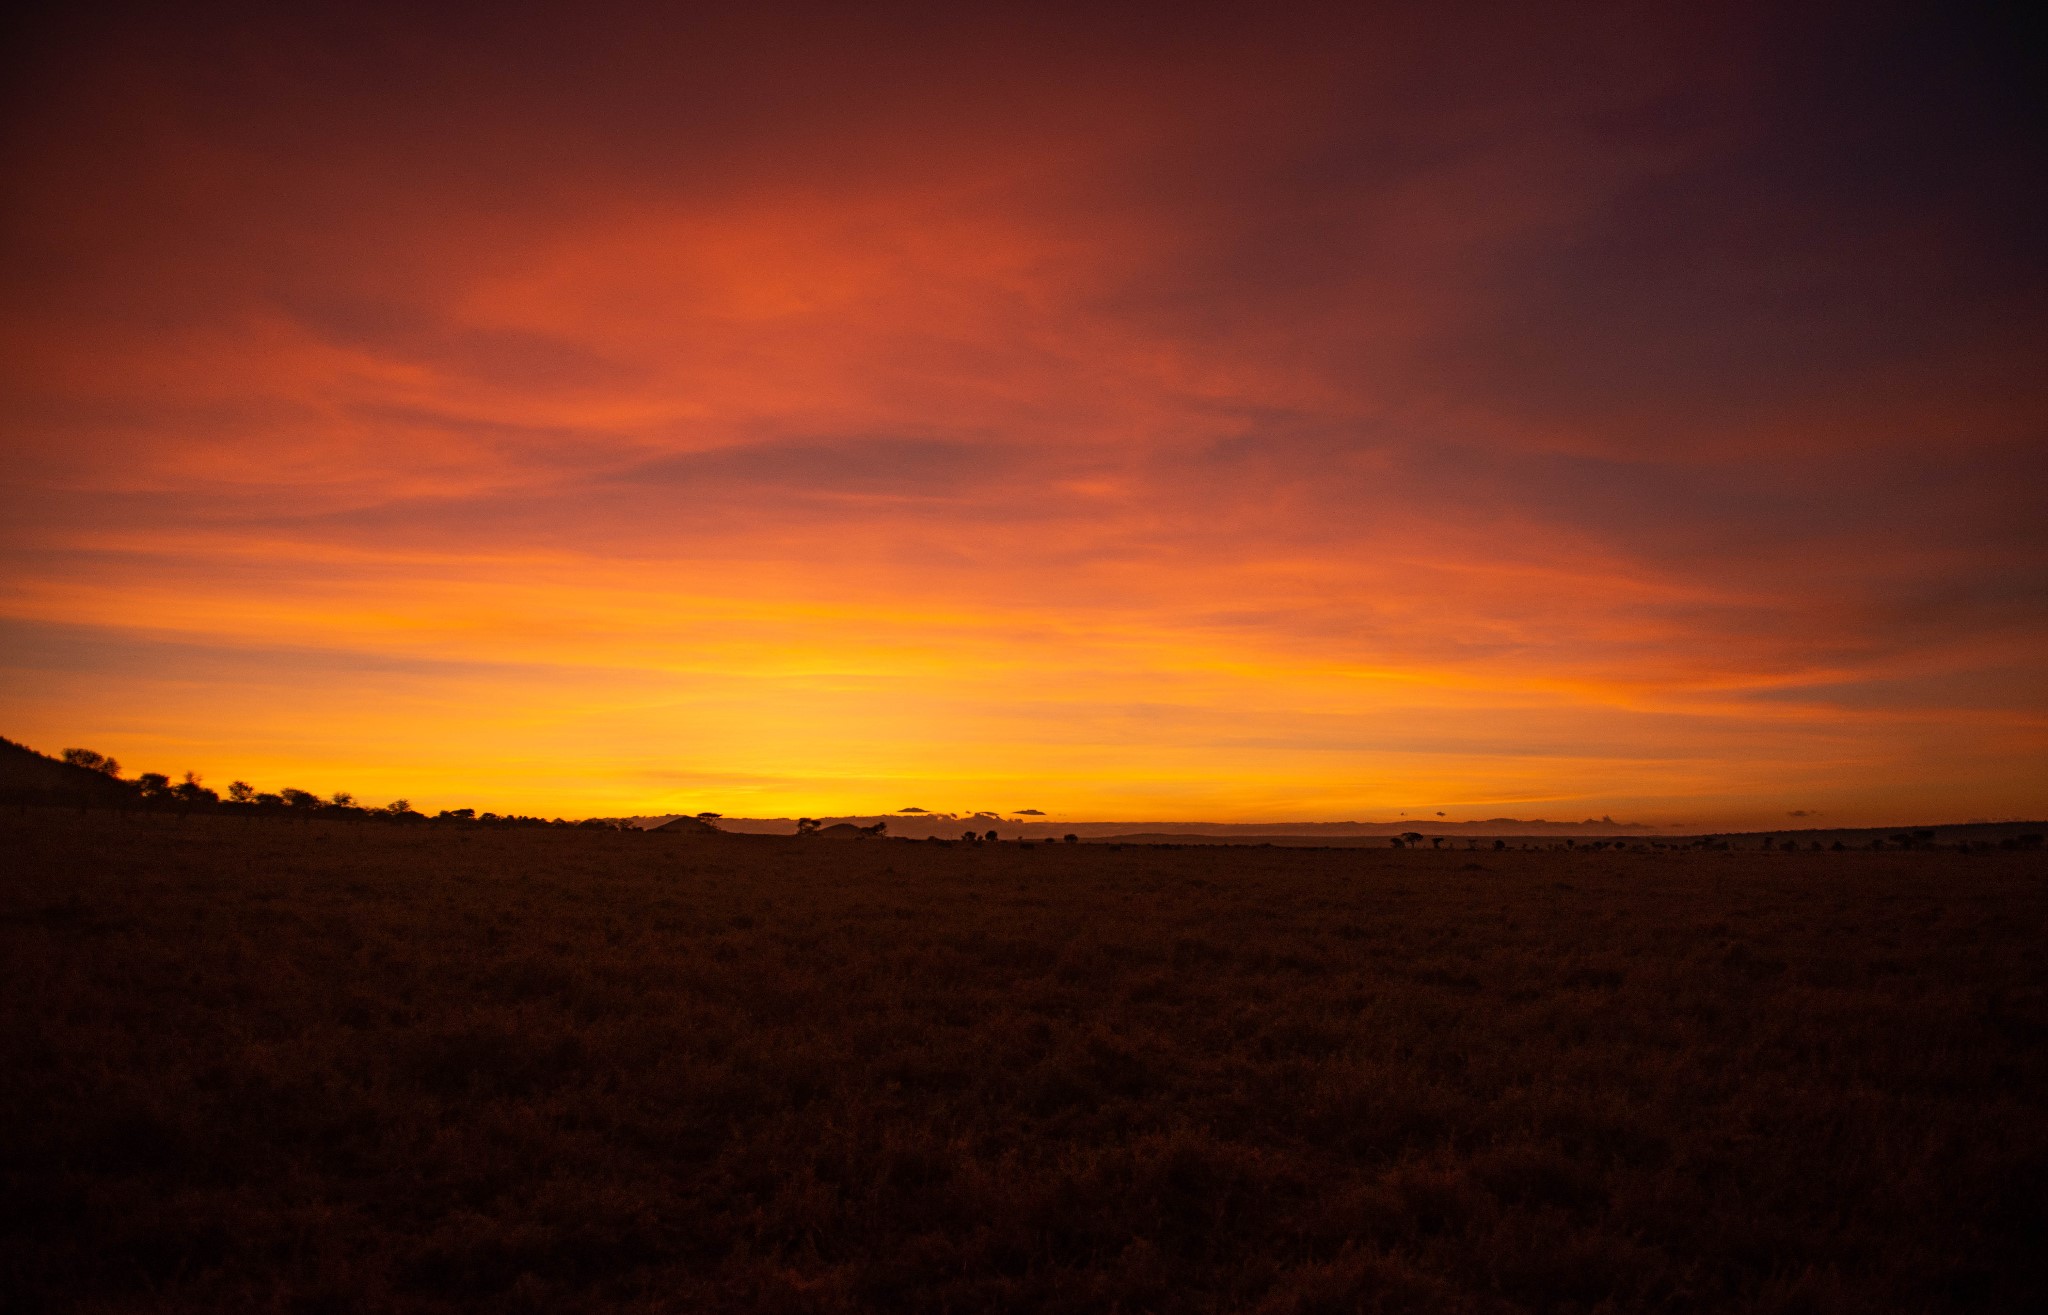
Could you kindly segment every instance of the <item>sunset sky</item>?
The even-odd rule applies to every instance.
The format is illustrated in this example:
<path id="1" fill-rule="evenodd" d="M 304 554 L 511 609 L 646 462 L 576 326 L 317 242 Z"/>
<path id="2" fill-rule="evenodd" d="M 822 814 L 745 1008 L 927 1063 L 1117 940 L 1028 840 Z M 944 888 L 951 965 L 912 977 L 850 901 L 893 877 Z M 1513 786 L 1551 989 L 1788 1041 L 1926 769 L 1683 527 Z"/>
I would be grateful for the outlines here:
<path id="1" fill-rule="evenodd" d="M 437 6 L 67 6 L 28 29 L 8 71 L 4 469 L 0 469 L 0 733 L 46 751 L 84 744 L 138 769 L 545 815 L 1042 809 L 1057 819 L 1285 820 L 1598 816 L 1706 828 L 1930 822 L 2048 815 L 2048 216 L 2026 39 L 1966 6 L 1742 5 Z"/>

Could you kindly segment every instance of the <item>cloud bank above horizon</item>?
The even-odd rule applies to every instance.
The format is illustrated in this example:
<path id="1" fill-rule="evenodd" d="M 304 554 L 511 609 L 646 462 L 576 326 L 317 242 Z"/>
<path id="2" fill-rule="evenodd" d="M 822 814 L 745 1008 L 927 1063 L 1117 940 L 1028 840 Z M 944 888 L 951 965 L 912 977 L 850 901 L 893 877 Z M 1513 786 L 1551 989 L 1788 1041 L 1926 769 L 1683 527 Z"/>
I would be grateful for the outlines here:
<path id="1" fill-rule="evenodd" d="M 8 431 L 0 605 L 4 733 L 48 748 L 84 742 L 142 766 L 531 811 L 807 814 L 1030 797 L 1056 817 L 1344 818 L 1429 809 L 1774 823 L 1796 808 L 1845 824 L 2048 813 L 2048 559 L 2038 103 L 2012 36 L 1958 8 L 1633 8 L 951 10 L 510 6 L 491 21 L 376 6 L 65 11 L 35 29 L 9 105 Z"/>

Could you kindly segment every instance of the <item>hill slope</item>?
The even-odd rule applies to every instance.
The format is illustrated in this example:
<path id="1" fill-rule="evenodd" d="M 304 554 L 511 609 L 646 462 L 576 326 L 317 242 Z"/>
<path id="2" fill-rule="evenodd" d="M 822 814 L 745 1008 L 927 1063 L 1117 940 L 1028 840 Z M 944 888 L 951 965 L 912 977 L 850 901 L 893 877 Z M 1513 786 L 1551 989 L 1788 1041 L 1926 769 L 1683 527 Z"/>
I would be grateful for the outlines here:
<path id="1" fill-rule="evenodd" d="M 0 737 L 0 803 L 43 803 L 111 806 L 126 802 L 132 795 L 126 784 L 95 771 L 64 762 Z"/>

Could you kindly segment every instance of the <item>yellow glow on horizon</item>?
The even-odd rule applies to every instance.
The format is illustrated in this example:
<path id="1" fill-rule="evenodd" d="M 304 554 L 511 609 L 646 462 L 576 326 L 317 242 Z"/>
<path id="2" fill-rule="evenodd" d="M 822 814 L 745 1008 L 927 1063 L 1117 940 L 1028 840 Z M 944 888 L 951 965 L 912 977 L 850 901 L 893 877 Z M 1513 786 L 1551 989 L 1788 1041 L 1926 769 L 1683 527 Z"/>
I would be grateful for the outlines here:
<path id="1" fill-rule="evenodd" d="M 207 587 L 152 578 L 166 558 L 136 556 L 138 571 L 9 592 L 12 615 L 168 647 L 193 646 L 257 681 L 188 688 L 166 700 L 167 671 L 131 710 L 107 703 L 108 728 L 48 728 L 131 761 L 231 778 L 555 815 L 717 811 L 733 815 L 876 814 L 913 795 L 935 811 L 970 811 L 992 799 L 1033 798 L 1060 819 L 1319 820 L 1450 805 L 1470 816 L 1607 813 L 1617 798 L 1683 816 L 1688 801 L 1784 788 L 1787 775 L 1821 791 L 1834 773 L 1869 770 L 1886 756 L 1873 732 L 1897 719 L 1885 709 L 1858 721 L 1793 701 L 1761 706 L 1746 696 L 1799 686 L 1801 677 L 1779 672 L 1737 681 L 1711 667 L 1658 682 L 1539 671 L 1482 659 L 1356 663 L 1175 617 L 1172 608 L 1065 614 L 945 598 L 927 607 L 905 604 L 899 582 L 884 582 L 878 597 L 767 595 L 758 575 L 728 568 L 720 590 L 663 588 L 661 581 L 705 576 L 702 563 L 612 563 L 546 555 L 487 557 L 313 549 L 290 556 L 300 583 L 283 597 L 266 574 L 236 589 L 237 568 L 284 558 L 289 544 L 191 541 L 169 556 Z M 264 667 L 345 667 L 347 677 L 280 703 Z M 1770 744 L 1775 779 L 1755 782 L 1725 748 Z M 1694 753 L 1671 753 L 1669 718 L 1684 720 Z M 2002 735 L 2040 743 L 2048 727 L 2006 722 Z M 160 729 L 118 731 L 124 711 Z"/>

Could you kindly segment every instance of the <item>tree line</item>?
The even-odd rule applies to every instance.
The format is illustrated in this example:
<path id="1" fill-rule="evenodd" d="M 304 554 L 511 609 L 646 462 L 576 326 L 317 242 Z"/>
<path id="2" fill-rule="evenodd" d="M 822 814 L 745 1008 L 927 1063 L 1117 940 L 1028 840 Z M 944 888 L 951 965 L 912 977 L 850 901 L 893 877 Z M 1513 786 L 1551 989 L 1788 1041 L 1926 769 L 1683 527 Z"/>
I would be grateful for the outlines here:
<path id="1" fill-rule="evenodd" d="M 501 814 L 469 808 L 443 809 L 431 815 L 415 810 L 410 801 L 401 797 L 381 806 L 364 805 L 348 790 L 336 790 L 325 796 L 292 786 L 266 792 L 241 779 L 229 782 L 224 794 L 207 786 L 198 772 L 187 770 L 177 782 L 162 772 L 143 772 L 131 781 L 121 777 L 121 764 L 114 758 L 86 748 L 65 748 L 59 755 L 61 762 L 98 774 L 143 808 L 175 808 L 181 813 L 199 811 L 338 820 L 517 826 L 575 827 L 589 829 L 632 829 L 623 820 L 598 818 L 569 821 L 517 814 Z"/>

